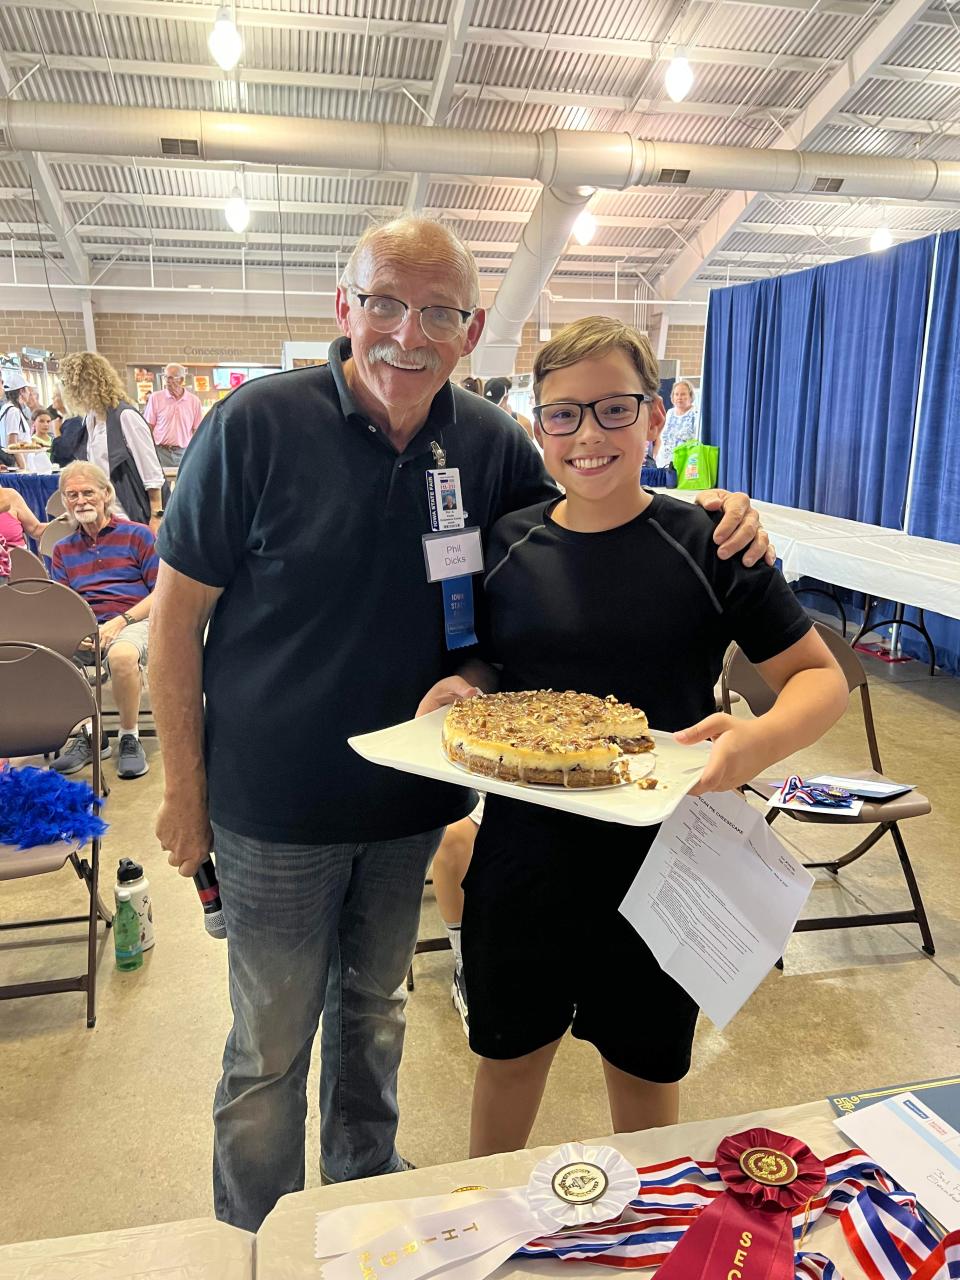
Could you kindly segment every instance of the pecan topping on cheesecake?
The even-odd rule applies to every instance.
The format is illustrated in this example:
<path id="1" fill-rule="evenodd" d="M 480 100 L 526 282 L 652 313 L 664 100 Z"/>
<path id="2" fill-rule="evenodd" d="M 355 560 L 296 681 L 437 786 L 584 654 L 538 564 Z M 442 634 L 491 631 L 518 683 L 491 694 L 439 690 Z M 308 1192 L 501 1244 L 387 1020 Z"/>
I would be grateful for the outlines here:
<path id="1" fill-rule="evenodd" d="M 479 775 L 510 781 L 561 786 L 571 788 L 616 785 L 630 778 L 624 755 L 653 750 L 645 714 L 611 695 L 604 698 L 568 691 L 541 690 L 476 696 L 456 703 L 448 712 L 443 724 L 442 745 L 448 758 Z"/>

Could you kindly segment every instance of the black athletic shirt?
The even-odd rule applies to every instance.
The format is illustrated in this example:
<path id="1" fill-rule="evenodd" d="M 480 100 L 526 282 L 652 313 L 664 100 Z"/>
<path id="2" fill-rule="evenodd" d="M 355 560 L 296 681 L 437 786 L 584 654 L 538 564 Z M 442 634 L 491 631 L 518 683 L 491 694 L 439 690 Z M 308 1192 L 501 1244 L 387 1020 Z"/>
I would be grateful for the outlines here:
<path id="1" fill-rule="evenodd" d="M 211 620 L 204 661 L 206 752 L 211 818 L 231 831 L 265 840 L 315 844 L 389 839 L 431 829 L 466 815 L 473 793 L 367 763 L 347 745 L 347 737 L 411 718 L 427 688 L 462 664 L 464 654 L 445 650 L 441 586 L 427 582 L 421 538 L 430 528 L 425 472 L 435 466 L 431 441 L 445 449 L 447 466 L 459 467 L 467 521 L 487 533 L 502 514 L 556 494 L 533 443 L 501 410 L 472 393 L 445 384 L 434 400 L 426 423 L 401 456 L 356 405 L 345 381 L 341 362 L 351 353 L 346 338 L 331 344 L 329 365 L 270 375 L 242 386 L 208 413 L 186 452 L 159 539 L 159 554 L 171 567 L 199 582 L 224 589 Z"/>
<path id="2" fill-rule="evenodd" d="M 812 624 L 779 572 L 762 564 L 745 569 L 740 555 L 720 561 L 712 537 L 720 516 L 664 495 L 656 495 L 643 513 L 624 526 L 598 533 L 573 533 L 554 522 L 548 514 L 556 499 L 505 516 L 494 528 L 486 560 L 484 642 L 487 658 L 503 665 L 502 690 L 570 689 L 602 696 L 612 694 L 643 709 L 654 729 L 673 731 L 690 726 L 714 710 L 713 692 L 729 642 L 735 639 L 754 663 L 774 657 L 801 638 Z"/>

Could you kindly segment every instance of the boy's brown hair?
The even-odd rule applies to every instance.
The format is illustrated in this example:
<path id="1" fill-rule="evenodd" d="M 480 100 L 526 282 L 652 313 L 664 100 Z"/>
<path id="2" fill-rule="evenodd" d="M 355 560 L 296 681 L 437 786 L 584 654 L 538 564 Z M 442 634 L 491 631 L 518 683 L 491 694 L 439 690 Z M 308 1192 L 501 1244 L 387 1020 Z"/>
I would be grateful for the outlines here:
<path id="1" fill-rule="evenodd" d="M 605 316 L 588 316 L 572 322 L 542 347 L 535 358 L 533 371 L 535 400 L 539 401 L 542 384 L 549 373 L 571 366 L 583 360 L 602 356 L 615 349 L 623 350 L 635 365 L 645 390 L 657 394 L 659 389 L 658 365 L 646 335 L 616 319 Z"/>

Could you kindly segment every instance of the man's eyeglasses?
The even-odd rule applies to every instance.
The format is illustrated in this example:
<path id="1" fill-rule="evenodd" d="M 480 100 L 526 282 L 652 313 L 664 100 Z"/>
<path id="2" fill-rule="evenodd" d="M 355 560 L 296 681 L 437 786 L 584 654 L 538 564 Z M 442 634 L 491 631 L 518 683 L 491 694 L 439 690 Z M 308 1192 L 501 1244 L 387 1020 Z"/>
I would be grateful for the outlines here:
<path id="1" fill-rule="evenodd" d="M 376 332 L 390 334 L 398 330 L 405 321 L 409 311 L 415 311 L 419 316 L 421 329 L 426 337 L 435 341 L 450 341 L 461 336 L 475 311 L 439 305 L 417 308 L 390 296 L 362 293 L 352 289 L 364 312 L 365 319 Z"/>
<path id="2" fill-rule="evenodd" d="M 652 403 L 656 397 L 650 393 L 626 393 L 619 395 L 605 397 L 593 402 L 578 402 L 562 401 L 533 406 L 533 414 L 545 434 L 555 436 L 573 435 L 580 429 L 586 410 L 591 410 L 597 423 L 605 430 L 614 430 L 632 425 L 638 420 L 641 405 Z"/>
<path id="3" fill-rule="evenodd" d="M 89 502 L 94 500 L 98 495 L 98 491 L 94 489 L 89 489 L 82 491 L 63 491 L 62 496 L 65 502 L 70 503 L 74 503 L 82 500 Z"/>

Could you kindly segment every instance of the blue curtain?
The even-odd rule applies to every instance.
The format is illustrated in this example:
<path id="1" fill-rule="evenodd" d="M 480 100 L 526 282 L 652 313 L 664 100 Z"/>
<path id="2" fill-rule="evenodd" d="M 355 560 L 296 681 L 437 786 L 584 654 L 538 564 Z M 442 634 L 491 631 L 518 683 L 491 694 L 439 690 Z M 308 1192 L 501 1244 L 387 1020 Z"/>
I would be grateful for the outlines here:
<path id="1" fill-rule="evenodd" d="M 953 231 L 941 234 L 928 339 L 924 393 L 919 412 L 916 465 L 907 532 L 921 536 L 956 543 L 960 542 L 960 233 Z M 925 620 L 936 645 L 938 664 L 960 675 L 960 621 L 928 613 Z M 924 642 L 905 630 L 902 643 L 910 653 L 926 657 Z"/>
<path id="2" fill-rule="evenodd" d="M 892 250 L 765 281 L 712 292 L 707 324 L 702 399 L 703 439 L 720 446 L 720 483 L 766 501 L 900 528 L 908 471 L 934 242 L 932 236 Z"/>

